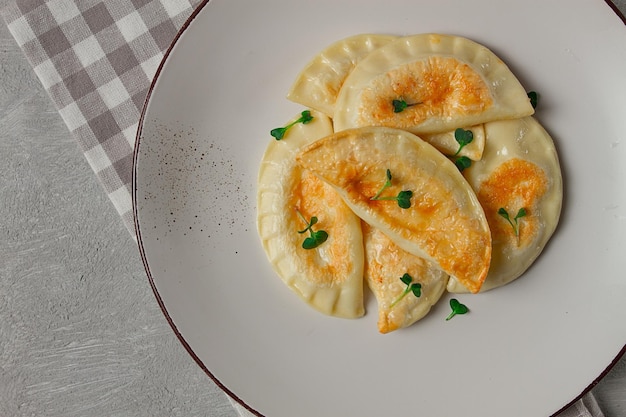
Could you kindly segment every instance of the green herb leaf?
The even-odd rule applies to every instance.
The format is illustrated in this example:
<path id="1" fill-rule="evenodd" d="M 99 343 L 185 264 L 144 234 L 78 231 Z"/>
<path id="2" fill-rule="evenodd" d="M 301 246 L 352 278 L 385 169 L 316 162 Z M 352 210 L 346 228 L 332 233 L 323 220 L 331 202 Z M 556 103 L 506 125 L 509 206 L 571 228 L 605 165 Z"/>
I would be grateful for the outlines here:
<path id="1" fill-rule="evenodd" d="M 470 167 L 472 163 L 471 159 L 466 156 L 461 156 L 454 161 L 455 164 L 459 170 L 461 172 Z"/>
<path id="2" fill-rule="evenodd" d="M 318 247 L 328 239 L 328 233 L 323 230 L 314 231 L 312 227 L 318 222 L 318 218 L 315 216 L 311 217 L 310 221 L 307 221 L 306 219 L 297 208 L 296 211 L 300 217 L 306 224 L 306 228 L 297 232 L 300 234 L 306 233 L 308 231 L 311 235 L 303 240 L 302 247 L 305 249 L 313 249 Z"/>
<path id="3" fill-rule="evenodd" d="M 278 128 L 272 129 L 270 132 L 271 136 L 275 138 L 276 140 L 280 140 L 283 139 L 284 136 L 288 129 L 288 127 L 280 127 Z"/>
<path id="4" fill-rule="evenodd" d="M 285 126 L 273 129 L 270 132 L 271 136 L 278 140 L 283 139 L 288 130 L 293 126 L 298 123 L 306 124 L 312 121 L 313 117 L 309 110 L 304 110 L 306 111 L 301 112 L 301 117 Z"/>
<path id="5" fill-rule="evenodd" d="M 305 249 L 313 249 L 318 247 L 328 239 L 328 233 L 323 230 L 315 231 L 316 232 L 311 231 L 311 236 L 306 238 L 303 242 L 302 247 Z"/>
<path id="6" fill-rule="evenodd" d="M 421 284 L 417 282 L 412 282 L 413 278 L 406 272 L 400 279 L 406 286 L 404 290 L 400 295 L 389 307 L 392 308 L 409 293 L 413 293 L 415 297 L 419 298 L 421 295 Z"/>
<path id="7" fill-rule="evenodd" d="M 459 148 L 453 156 L 458 155 L 462 149 L 473 141 L 473 132 L 470 130 L 466 130 L 461 128 L 457 128 L 454 133 L 455 139 L 459 145 Z"/>
<path id="8" fill-rule="evenodd" d="M 405 110 L 406 108 L 417 105 L 422 104 L 422 102 L 411 103 L 407 103 L 404 99 L 396 99 L 392 100 L 392 105 L 394 109 L 394 113 L 399 113 Z"/>
<path id="9" fill-rule="evenodd" d="M 306 124 L 310 123 L 313 119 L 314 119 L 309 110 L 306 110 L 301 113 L 301 117 L 298 119 L 301 123 Z"/>
<path id="10" fill-rule="evenodd" d="M 392 104 L 394 108 L 394 113 L 399 113 L 405 110 L 408 106 L 408 104 L 403 100 L 397 100 L 397 99 L 392 101 Z"/>
<path id="11" fill-rule="evenodd" d="M 410 201 L 413 195 L 413 192 L 409 190 L 405 190 L 407 191 L 400 191 L 396 198 L 397 200 L 398 206 L 404 209 L 407 209 L 411 207 L 411 201 Z"/>
<path id="12" fill-rule="evenodd" d="M 421 284 L 417 283 L 414 283 L 410 285 L 411 290 L 415 296 L 415 297 L 419 298 L 421 295 Z"/>
<path id="13" fill-rule="evenodd" d="M 410 200 L 413 196 L 413 192 L 409 190 L 400 191 L 397 196 L 393 197 L 389 196 L 385 197 L 381 197 L 381 195 L 386 189 L 392 185 L 392 177 L 391 172 L 388 168 L 386 171 L 386 180 L 381 189 L 369 200 L 394 200 L 397 202 L 398 206 L 404 209 L 410 208 L 411 204 Z"/>
<path id="14" fill-rule="evenodd" d="M 539 96 L 537 92 L 533 91 L 529 91 L 527 94 L 529 99 L 530 99 L 530 103 L 534 110 L 536 108 L 538 104 Z"/>
<path id="15" fill-rule="evenodd" d="M 407 273 L 406 273 L 399 279 L 406 285 L 410 285 L 412 281 L 412 277 Z"/>
<path id="16" fill-rule="evenodd" d="M 509 214 L 505 208 L 503 207 L 498 209 L 497 213 L 507 221 L 511 226 L 514 232 L 515 236 L 519 238 L 519 220 L 527 215 L 526 209 L 522 207 L 518 211 L 515 217 L 511 219 Z"/>
<path id="17" fill-rule="evenodd" d="M 449 303 L 452 310 L 452 311 L 445 320 L 447 321 L 449 320 L 456 315 L 461 315 L 465 314 L 469 311 L 468 307 L 461 303 L 456 299 L 452 298 Z"/>

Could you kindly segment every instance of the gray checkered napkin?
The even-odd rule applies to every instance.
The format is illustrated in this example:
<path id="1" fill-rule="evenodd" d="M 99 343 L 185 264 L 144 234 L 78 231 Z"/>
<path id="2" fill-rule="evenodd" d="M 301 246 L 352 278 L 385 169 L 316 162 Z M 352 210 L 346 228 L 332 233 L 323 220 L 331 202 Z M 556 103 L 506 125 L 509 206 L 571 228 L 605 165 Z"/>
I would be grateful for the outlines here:
<path id="1" fill-rule="evenodd" d="M 131 184 L 133 149 L 141 110 L 151 82 L 166 50 L 179 30 L 201 0 L 108 0 L 104 1 L 86 0 L 18 0 L 6 6 L 1 12 L 8 28 L 30 62 L 36 74 L 56 106 L 61 116 L 81 147 L 85 156 L 129 230 L 134 235 L 131 194 Z"/>
<path id="2" fill-rule="evenodd" d="M 89 164 L 97 175 L 130 232 L 134 235 L 131 189 L 133 152 L 140 115 L 148 90 L 163 57 L 177 33 L 202 0 L 16 0 L 0 10 L 9 30 L 23 51 L 66 124 L 79 143 Z M 251 416 L 244 408 L 235 408 L 243 416 Z"/>

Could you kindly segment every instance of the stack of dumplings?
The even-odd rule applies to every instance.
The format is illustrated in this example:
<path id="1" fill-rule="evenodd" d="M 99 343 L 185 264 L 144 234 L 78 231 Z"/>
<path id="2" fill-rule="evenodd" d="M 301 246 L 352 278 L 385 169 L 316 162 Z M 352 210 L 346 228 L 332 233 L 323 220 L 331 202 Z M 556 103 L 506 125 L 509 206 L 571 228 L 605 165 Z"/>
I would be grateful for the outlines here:
<path id="1" fill-rule="evenodd" d="M 374 294 L 378 305 L 378 329 L 381 334 L 408 327 L 426 315 L 445 293 L 477 293 L 500 287 L 520 277 L 541 253 L 557 226 L 562 204 L 562 180 L 556 149 L 550 136 L 533 116 L 535 110 L 527 92 L 503 61 L 484 46 L 463 37 L 440 34 L 398 36 L 363 34 L 338 41 L 317 54 L 300 72 L 286 97 L 307 110 L 286 121 L 281 135 L 271 138 L 261 162 L 258 179 L 257 220 L 259 236 L 270 263 L 282 281 L 306 303 L 326 315 L 353 319 L 364 315 L 364 285 Z"/>

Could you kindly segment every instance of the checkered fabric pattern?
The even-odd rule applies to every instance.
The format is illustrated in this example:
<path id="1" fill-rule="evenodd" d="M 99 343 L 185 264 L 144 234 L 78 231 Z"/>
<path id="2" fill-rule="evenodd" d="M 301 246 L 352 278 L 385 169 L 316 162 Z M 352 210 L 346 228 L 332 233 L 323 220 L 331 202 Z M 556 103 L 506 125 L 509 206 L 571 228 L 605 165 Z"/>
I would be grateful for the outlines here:
<path id="1" fill-rule="evenodd" d="M 150 84 L 165 53 L 179 30 L 201 0 L 108 0 L 104 1 L 86 0 L 18 0 L 1 11 L 10 31 L 25 54 L 69 129 L 76 138 L 90 164 L 129 230 L 134 235 L 132 208 L 131 185 L 133 151 L 140 113 Z"/>

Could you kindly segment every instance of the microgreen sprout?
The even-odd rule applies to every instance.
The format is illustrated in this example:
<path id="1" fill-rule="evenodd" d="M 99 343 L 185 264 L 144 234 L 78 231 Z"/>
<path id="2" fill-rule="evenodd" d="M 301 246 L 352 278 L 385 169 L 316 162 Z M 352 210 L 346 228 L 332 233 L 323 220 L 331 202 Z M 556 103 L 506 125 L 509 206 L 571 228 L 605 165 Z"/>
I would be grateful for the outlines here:
<path id="1" fill-rule="evenodd" d="M 537 92 L 533 91 L 529 91 L 527 94 L 529 99 L 530 99 L 530 103 L 534 110 L 536 108 L 538 104 L 539 96 Z"/>
<path id="2" fill-rule="evenodd" d="M 306 219 L 297 208 L 296 211 L 302 220 L 306 223 L 307 227 L 297 233 L 302 234 L 308 231 L 311 235 L 303 241 L 302 246 L 305 249 L 312 249 L 316 248 L 327 240 L 328 236 L 327 232 L 323 230 L 313 231 L 312 226 L 318 222 L 318 218 L 315 216 L 311 217 L 310 221 L 307 221 Z"/>
<path id="3" fill-rule="evenodd" d="M 423 104 L 420 102 L 412 103 L 408 103 L 403 99 L 395 99 L 391 101 L 394 109 L 394 113 L 399 113 L 403 111 L 408 107 L 414 106 L 419 104 Z"/>
<path id="4" fill-rule="evenodd" d="M 455 140 L 459 144 L 459 148 L 453 156 L 457 156 L 464 147 L 469 144 L 473 141 L 473 132 L 470 130 L 466 130 L 462 128 L 457 128 L 454 133 Z"/>
<path id="5" fill-rule="evenodd" d="M 400 208 L 406 209 L 410 208 L 411 204 L 411 199 L 414 193 L 410 190 L 400 191 L 397 196 L 393 197 L 394 196 L 381 197 L 381 195 L 384 191 L 386 189 L 392 185 L 392 177 L 391 173 L 388 168 L 386 171 L 386 180 L 381 189 L 377 192 L 375 196 L 371 197 L 370 200 L 395 200 Z"/>
<path id="6" fill-rule="evenodd" d="M 452 310 L 451 312 L 446 319 L 447 322 L 449 320 L 456 315 L 461 315 L 465 314 L 469 311 L 468 307 L 461 303 L 456 299 L 452 298 L 449 303 Z"/>
<path id="7" fill-rule="evenodd" d="M 401 300 L 408 294 L 412 292 L 418 299 L 421 295 L 421 284 L 416 282 L 412 282 L 413 278 L 406 272 L 400 279 L 406 286 L 404 290 L 400 295 L 389 307 L 392 308 Z"/>
<path id="8" fill-rule="evenodd" d="M 471 159 L 466 156 L 462 156 L 457 158 L 454 162 L 456 166 L 461 172 L 470 167 L 472 162 Z"/>
<path id="9" fill-rule="evenodd" d="M 392 175 L 390 169 L 386 169 L 386 180 L 382 187 L 381 188 L 377 193 L 376 195 L 371 198 L 371 200 L 377 200 L 380 196 L 384 190 L 392 185 L 391 181 L 392 179 Z"/>
<path id="10" fill-rule="evenodd" d="M 298 123 L 306 124 L 313 120 L 313 115 L 312 117 L 310 110 L 306 110 L 302 112 L 300 117 L 294 121 L 283 127 L 276 128 L 271 130 L 270 134 L 277 140 L 281 140 L 285 135 L 289 129 L 293 126 Z"/>
<path id="11" fill-rule="evenodd" d="M 453 161 L 461 173 L 466 169 L 470 167 L 472 163 L 471 159 L 466 156 L 457 157 L 463 148 L 469 144 L 473 141 L 473 132 L 470 130 L 466 130 L 462 128 L 457 128 L 454 133 L 455 140 L 459 145 L 459 149 L 451 156 L 456 159 Z"/>
<path id="12" fill-rule="evenodd" d="M 520 208 L 517 213 L 513 219 L 511 219 L 509 214 L 504 207 L 499 208 L 497 213 L 505 219 L 511 226 L 514 232 L 515 236 L 519 239 L 519 220 L 527 215 L 527 212 L 525 208 Z"/>

